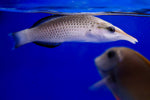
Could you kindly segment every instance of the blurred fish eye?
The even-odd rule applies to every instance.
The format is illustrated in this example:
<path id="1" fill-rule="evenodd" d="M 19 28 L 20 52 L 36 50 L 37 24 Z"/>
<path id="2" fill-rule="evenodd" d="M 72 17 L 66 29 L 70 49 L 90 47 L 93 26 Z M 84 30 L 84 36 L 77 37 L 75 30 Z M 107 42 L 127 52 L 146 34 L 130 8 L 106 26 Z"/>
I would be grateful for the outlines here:
<path id="1" fill-rule="evenodd" d="M 115 32 L 115 28 L 111 26 L 106 28 L 108 29 L 108 30 L 113 33 Z"/>
<path id="2" fill-rule="evenodd" d="M 114 51 L 109 51 L 107 54 L 108 58 L 110 58 L 110 59 L 114 57 L 116 54 Z"/>

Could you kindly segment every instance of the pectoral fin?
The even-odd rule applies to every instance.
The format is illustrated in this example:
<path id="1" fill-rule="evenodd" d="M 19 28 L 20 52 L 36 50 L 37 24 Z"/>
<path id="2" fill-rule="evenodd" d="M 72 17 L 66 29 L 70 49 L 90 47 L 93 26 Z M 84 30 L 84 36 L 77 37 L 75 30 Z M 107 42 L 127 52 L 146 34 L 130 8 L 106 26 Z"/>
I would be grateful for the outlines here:
<path id="1" fill-rule="evenodd" d="M 107 81 L 109 78 L 110 77 L 106 77 L 101 80 L 92 85 L 89 89 L 92 90 L 98 90 L 101 86 L 105 85 Z"/>

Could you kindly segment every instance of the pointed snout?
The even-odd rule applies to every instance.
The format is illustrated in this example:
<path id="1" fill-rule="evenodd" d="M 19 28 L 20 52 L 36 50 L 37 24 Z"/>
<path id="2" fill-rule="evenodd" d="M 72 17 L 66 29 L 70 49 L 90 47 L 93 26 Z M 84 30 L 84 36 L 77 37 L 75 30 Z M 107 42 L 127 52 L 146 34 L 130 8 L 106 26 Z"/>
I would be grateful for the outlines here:
<path id="1" fill-rule="evenodd" d="M 138 40 L 130 35 L 129 35 L 123 31 L 119 29 L 115 31 L 119 33 L 120 33 L 121 37 L 121 39 L 131 42 L 131 43 L 135 44 L 139 41 Z"/>

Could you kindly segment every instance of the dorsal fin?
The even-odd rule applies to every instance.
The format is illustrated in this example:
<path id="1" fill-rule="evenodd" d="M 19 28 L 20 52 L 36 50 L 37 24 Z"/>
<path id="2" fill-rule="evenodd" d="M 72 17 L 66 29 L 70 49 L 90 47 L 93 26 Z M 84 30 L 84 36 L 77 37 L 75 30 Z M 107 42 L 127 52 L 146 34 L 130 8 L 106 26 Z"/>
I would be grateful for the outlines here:
<path id="1" fill-rule="evenodd" d="M 141 59 L 150 67 L 150 61 L 147 59 L 142 55 L 137 52 L 133 51 L 136 55 L 139 55 L 137 56 Z"/>
<path id="2" fill-rule="evenodd" d="M 59 17 L 64 16 L 62 15 L 50 15 L 52 16 L 48 16 L 41 19 L 34 23 L 30 28 L 36 27 L 37 26 L 47 21 L 48 20 L 49 20 Z"/>

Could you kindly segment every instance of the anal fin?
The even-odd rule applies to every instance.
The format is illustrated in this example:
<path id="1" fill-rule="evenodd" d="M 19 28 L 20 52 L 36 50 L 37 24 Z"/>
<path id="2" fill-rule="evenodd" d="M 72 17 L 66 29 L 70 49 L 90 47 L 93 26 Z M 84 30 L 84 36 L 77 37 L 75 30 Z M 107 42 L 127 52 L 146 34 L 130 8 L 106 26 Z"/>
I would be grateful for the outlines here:
<path id="1" fill-rule="evenodd" d="M 49 48 L 54 48 L 62 44 L 63 43 L 56 43 L 44 42 L 32 42 L 35 43 L 37 45 Z"/>

